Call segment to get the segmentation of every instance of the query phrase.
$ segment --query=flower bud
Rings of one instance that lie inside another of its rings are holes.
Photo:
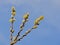
[[[37,27],[37,25],[35,25],[34,24],[33,29],[36,29]]]
[[[37,19],[34,21],[34,25],[39,25],[39,21]]]
[[[34,21],[34,25],[39,25],[39,21],[42,20],[43,20],[44,16],[41,16]]]
[[[40,16],[39,19],[42,20],[44,19],[44,16]]]
[[[11,12],[14,17],[16,13],[15,8],[16,7],[12,7],[12,12]]]
[[[14,33],[14,30],[11,30],[12,33]]]
[[[12,20],[12,18],[9,20],[11,23],[15,21],[17,19],[13,18]]]
[[[27,20],[22,20],[22,23],[25,23],[26,21]]]
[[[20,28],[23,28],[25,26],[22,24],[21,23]]]
[[[25,35],[26,33],[26,35],[31,32],[31,30],[27,30],[29,31],[26,31]]]
[[[25,20],[28,19],[29,15],[29,13],[26,13],[23,17]]]

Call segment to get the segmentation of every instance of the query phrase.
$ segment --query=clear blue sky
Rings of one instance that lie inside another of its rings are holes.
[[[25,29],[24,27],[25,30],[21,33],[23,34],[27,29],[32,27],[33,25],[34,20],[38,17],[42,15],[44,16],[44,20],[40,22],[40,24],[37,29],[34,30],[24,38],[24,39],[14,45],[60,45],[60,0],[0,0],[0,45],[9,45],[10,41],[9,39],[10,39],[9,35],[10,37],[10,31],[9,33],[10,29],[9,31],[10,24],[9,21],[11,14],[11,7],[14,6],[15,6],[16,10],[16,14],[15,19],[16,17],[16,22],[14,24],[14,31],[15,29],[14,37],[16,33],[17,35],[17,31],[19,31],[19,26],[22,22],[21,23],[22,19],[22,16],[27,12],[31,13],[30,14],[29,20],[26,24]]]

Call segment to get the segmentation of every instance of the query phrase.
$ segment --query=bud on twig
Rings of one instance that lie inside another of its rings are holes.
[[[36,29],[37,27],[37,25],[34,25],[32,29]]]
[[[41,16],[34,21],[34,25],[39,25],[39,21],[42,20],[43,20],[44,16]]]
[[[29,13],[26,13],[23,17],[25,20],[28,19],[29,15]]]
[[[14,30],[11,30],[12,33],[14,33]]]
[[[9,20],[11,23],[15,21],[17,19],[13,18],[9,18],[11,19]]]
[[[11,12],[14,17],[16,14],[15,7],[12,7],[12,12]]]

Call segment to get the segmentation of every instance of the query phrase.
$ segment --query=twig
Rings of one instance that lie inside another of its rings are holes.
[[[26,33],[22,35],[19,39],[16,40],[19,41],[29,34],[32,30],[34,28],[29,29],[31,30],[26,31]]]
[[[22,26],[19,28],[21,28],[17,34],[15,39],[14,40],[14,41],[17,40],[17,39],[20,35],[21,31],[22,33],[23,28],[25,25],[25,23],[22,23]]]

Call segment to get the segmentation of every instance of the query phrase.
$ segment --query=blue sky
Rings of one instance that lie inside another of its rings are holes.
[[[32,27],[35,19],[40,16],[43,15],[44,16],[44,20],[40,22],[40,24],[37,29],[34,30],[24,38],[24,39],[14,45],[60,45],[60,0],[0,0],[0,45],[9,45],[10,41],[9,39],[10,39],[9,35],[10,37],[10,31],[9,33],[10,30],[9,29],[10,25],[9,21],[11,14],[11,7],[14,6],[15,6],[16,10],[16,17],[15,15],[16,20],[14,24],[14,31],[15,29],[14,37],[17,33],[18,30],[19,32],[19,25],[23,22],[21,22],[23,18],[21,17],[27,12],[31,13],[30,14],[29,20],[26,24],[25,28],[23,29],[25,29],[22,33],[22,34],[28,29]]]

